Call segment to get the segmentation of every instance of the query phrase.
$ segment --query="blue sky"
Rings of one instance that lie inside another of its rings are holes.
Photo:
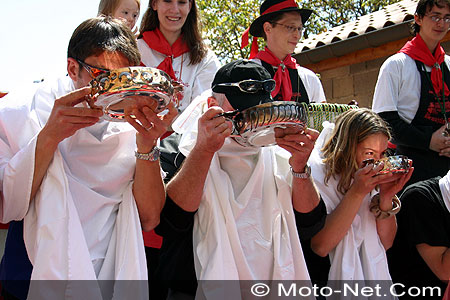
[[[0,35],[0,91],[13,91],[43,78],[50,80],[66,74],[67,45],[74,29],[85,19],[96,16],[99,0],[1,0]],[[141,0],[141,18],[148,4],[148,0]]]

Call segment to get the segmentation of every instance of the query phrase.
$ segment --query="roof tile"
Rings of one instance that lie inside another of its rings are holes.
[[[380,10],[364,16],[359,17],[354,21],[329,29],[329,30],[318,35],[314,35],[300,42],[295,49],[296,54],[306,50],[311,50],[317,47],[323,46],[367,33],[373,31],[404,22],[413,19],[418,0],[404,0],[388,6]]]

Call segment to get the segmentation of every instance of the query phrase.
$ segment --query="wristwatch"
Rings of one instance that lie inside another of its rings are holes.
[[[153,162],[158,160],[160,156],[160,150],[159,148],[155,146],[149,153],[140,153],[136,151],[135,152],[135,157],[138,159],[144,160],[151,161]]]
[[[311,175],[311,169],[309,165],[305,165],[305,168],[303,173],[298,173],[294,171],[293,170],[291,166],[290,168],[291,172],[293,176],[293,177],[302,179],[306,179],[310,177]]]

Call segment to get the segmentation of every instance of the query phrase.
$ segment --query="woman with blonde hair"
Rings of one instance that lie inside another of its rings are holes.
[[[107,16],[111,16],[116,19],[119,19],[126,23],[127,26],[136,33],[137,32],[137,28],[134,29],[140,12],[140,0],[101,0],[99,4],[98,11],[98,16],[102,15]]]
[[[400,203],[396,195],[409,179],[413,171],[412,167],[404,173],[398,173],[376,174],[383,168],[383,164],[363,163],[367,158],[376,161],[383,157],[388,146],[388,142],[391,137],[387,124],[375,113],[368,109],[361,108],[347,111],[338,117],[335,124],[328,123],[323,130],[310,159],[312,175],[327,208],[327,216],[324,228],[311,239],[311,247],[320,256],[330,255],[331,266],[328,277],[329,280],[391,280],[386,257],[386,250],[391,247],[396,233],[396,221],[395,214],[400,210]]]
[[[200,25],[199,15],[195,0],[150,0],[148,8],[143,17],[140,29],[141,33],[138,38],[138,46],[142,56],[142,62],[145,66],[158,68],[169,74],[172,79],[184,84],[183,97],[180,102],[179,110],[183,111],[192,100],[210,87],[215,74],[220,65],[218,60],[214,53],[208,49],[202,39]]]

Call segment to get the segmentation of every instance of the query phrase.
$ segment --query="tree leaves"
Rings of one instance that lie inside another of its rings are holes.
[[[259,15],[259,7],[261,2],[258,0],[198,0],[197,4],[201,14],[203,29],[203,36],[206,42],[219,58],[224,63],[241,58],[248,58],[250,51],[250,45],[240,50],[241,35]],[[387,5],[401,1],[399,0],[344,0],[340,1],[322,0],[296,0],[300,7],[313,9],[315,12],[309,19],[304,31],[304,36],[306,37],[311,34],[318,34],[325,31],[330,28],[341,25],[354,20],[358,17],[378,10]],[[259,39],[260,48],[263,47],[264,42],[262,38]]]

